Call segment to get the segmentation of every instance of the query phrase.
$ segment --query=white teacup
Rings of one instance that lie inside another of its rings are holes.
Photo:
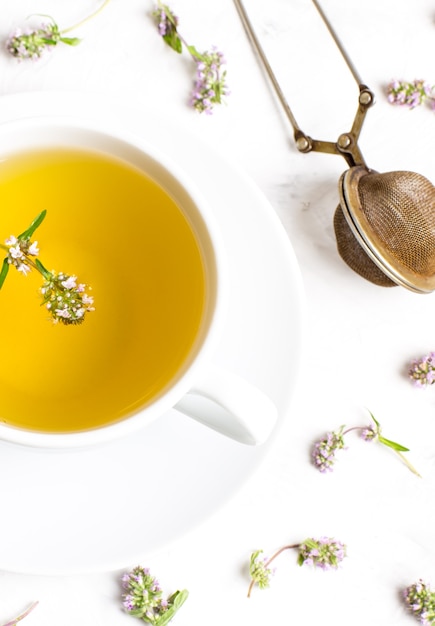
[[[0,244],[12,235],[19,235],[39,212],[47,209],[47,216],[30,239],[38,241],[40,260],[47,269],[74,275],[94,288],[95,312],[89,312],[81,325],[51,325],[49,311],[39,305],[36,295],[43,278],[35,269],[25,278],[11,267],[0,293],[0,312],[10,361],[0,369],[0,439],[25,445],[48,447],[75,447],[106,441],[141,429],[170,409],[175,408],[219,432],[246,444],[258,444],[266,440],[275,425],[277,414],[273,402],[257,388],[227,370],[212,364],[213,351],[223,330],[229,290],[229,277],[224,244],[208,204],[179,166],[144,141],[116,128],[59,116],[51,119],[38,118],[9,122],[0,126],[0,203],[3,207],[0,220]]]

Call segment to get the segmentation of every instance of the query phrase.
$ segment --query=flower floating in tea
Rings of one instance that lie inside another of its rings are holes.
[[[320,472],[325,473],[332,471],[336,460],[336,452],[341,449],[345,449],[344,436],[353,431],[359,431],[361,437],[364,441],[369,442],[375,441],[394,450],[411,471],[418,476],[421,476],[402,453],[409,452],[409,449],[401,445],[382,436],[380,423],[375,419],[372,413],[370,413],[373,423],[366,426],[358,426],[345,429],[343,425],[337,430],[326,433],[325,437],[315,443],[312,452],[312,460],[314,465]]]
[[[123,575],[122,580],[122,585],[125,591],[123,595],[123,606],[126,612],[133,616],[140,618],[145,622],[157,626],[166,626],[185,602],[188,596],[188,590],[177,591],[165,600],[162,596],[162,590],[158,582],[150,573],[149,569],[137,566],[130,572]]]
[[[96,15],[108,4],[110,0],[105,0],[98,10],[74,26],[61,30],[52,17],[48,16],[44,16],[49,20],[36,28],[23,30],[19,28],[14,33],[10,35],[6,42],[6,48],[8,52],[19,60],[29,59],[36,60],[40,58],[45,52],[51,50],[60,43],[72,46],[78,45],[82,40],[75,37],[66,37],[65,34],[74,29],[80,26]]]
[[[8,264],[12,265],[20,272],[26,275],[32,270],[27,260],[32,256],[36,257],[39,253],[39,249],[37,247],[37,241],[30,243],[29,239],[18,240],[15,236],[10,236],[5,242],[6,246],[9,247],[7,260]]]
[[[159,1],[153,15],[156,19],[159,33],[167,44],[180,55],[184,45],[196,64],[196,78],[190,104],[199,112],[212,113],[214,105],[222,103],[224,96],[229,95],[229,91],[226,85],[226,71],[222,71],[222,66],[226,63],[223,54],[214,47],[209,51],[201,53],[193,46],[189,45],[179,33],[178,28],[179,19],[170,8]]]
[[[43,302],[53,317],[54,322],[61,322],[67,325],[81,323],[84,319],[85,313],[94,311],[93,303],[94,303],[93,297],[86,294],[86,285],[81,283],[77,284],[77,277],[62,273],[48,272],[43,272],[45,280],[40,290],[43,298]]]
[[[40,213],[26,230],[18,236],[10,236],[0,247],[8,252],[4,259],[0,275],[0,290],[3,285],[11,266],[24,275],[30,273],[33,269],[38,271],[43,276],[44,281],[40,291],[45,307],[49,312],[54,323],[62,323],[66,325],[79,324],[84,321],[86,313],[94,311],[94,299],[87,292],[87,286],[83,283],[79,283],[77,277],[62,272],[48,271],[37,257],[39,253],[37,241],[32,242],[31,238],[46,216],[45,210]]]
[[[282,553],[287,550],[293,549],[297,549],[299,553],[297,562],[300,566],[305,565],[313,566],[325,570],[336,569],[346,556],[346,546],[342,543],[332,538],[322,537],[318,539],[309,538],[298,544],[293,544],[282,547],[269,558],[262,557],[263,551],[261,550],[254,551],[251,555],[249,569],[251,581],[247,594],[249,598],[256,583],[261,590],[269,587],[271,578],[275,571],[270,568],[271,563]]]

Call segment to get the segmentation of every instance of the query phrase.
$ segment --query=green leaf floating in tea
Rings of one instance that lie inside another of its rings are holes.
[[[0,290],[3,285],[11,265],[25,276],[34,269],[42,275],[44,279],[40,292],[42,296],[42,303],[50,314],[54,323],[62,323],[66,325],[80,324],[84,321],[86,313],[94,311],[94,299],[86,291],[90,289],[84,283],[79,283],[77,277],[63,272],[48,271],[37,257],[39,254],[38,241],[31,241],[31,237],[46,217],[46,209],[38,214],[27,229],[17,237],[13,235],[6,239],[4,244],[0,244],[0,248],[6,251],[8,255],[4,258],[0,275]]]

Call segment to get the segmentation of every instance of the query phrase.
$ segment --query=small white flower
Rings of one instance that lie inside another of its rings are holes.
[[[76,287],[77,276],[70,276],[65,280],[61,282],[62,286],[66,289],[75,289]]]
[[[15,236],[11,235],[7,240],[6,238],[5,244],[8,246],[12,246],[16,244],[18,240],[17,239]]]
[[[90,305],[94,303],[94,298],[91,296],[87,296],[89,295],[85,294],[82,296],[82,300],[83,304]]]
[[[37,256],[39,254],[39,250],[37,246],[38,242],[36,241],[29,246],[28,253],[33,256]]]
[[[70,312],[66,309],[56,309],[55,312],[58,317],[66,318],[67,319],[71,317],[71,316]]]
[[[19,245],[18,243],[18,245],[10,247],[9,252],[10,256],[14,259],[20,259],[24,256]]]
[[[17,270],[23,274],[25,277],[31,270],[31,268],[27,265],[23,263],[22,263],[18,266]]]

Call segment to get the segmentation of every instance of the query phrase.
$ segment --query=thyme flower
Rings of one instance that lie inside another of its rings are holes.
[[[191,100],[191,104],[197,111],[209,114],[213,113],[213,105],[222,101],[222,96],[229,94],[225,82],[226,72],[222,72],[222,65],[226,62],[222,53],[213,47],[211,51],[200,54],[194,49],[191,53],[196,63],[196,79],[194,89]]]
[[[432,86],[427,82],[421,79],[416,79],[411,82],[395,80],[391,81],[387,87],[387,99],[392,104],[404,106],[410,109],[414,109],[427,101],[431,108],[435,111],[435,95],[434,86]]]
[[[422,580],[409,586],[404,591],[403,596],[408,609],[416,616],[421,624],[425,626],[433,626],[435,623],[435,592],[433,592],[427,584],[426,585]]]
[[[371,442],[375,440],[378,436],[379,434],[378,429],[375,425],[371,424],[371,425],[361,429],[360,434],[361,438],[365,441],[367,442]]]
[[[0,244],[0,248],[6,250],[7,254],[4,259],[0,275],[0,290],[12,265],[25,276],[34,269],[43,275],[44,281],[40,291],[42,298],[42,303],[50,314],[54,323],[61,322],[66,325],[83,323],[86,313],[95,311],[93,297],[88,294],[84,283],[78,283],[77,276],[53,271],[48,271],[38,259],[39,249],[36,241],[31,241],[32,235],[42,222],[46,215],[45,209],[35,218],[29,227],[17,237],[13,235],[6,239],[4,244]]]
[[[158,0],[158,4],[153,14],[157,24],[158,31],[164,40],[172,49],[181,54],[184,45],[195,63],[196,67],[196,77],[190,101],[191,106],[200,113],[212,114],[214,105],[222,103],[225,96],[230,95],[226,82],[226,71],[221,68],[226,62],[224,55],[214,46],[211,50],[200,53],[195,47],[188,44],[178,31],[179,19],[167,5]]]
[[[346,546],[342,543],[331,538],[322,537],[318,540],[310,538],[304,541],[299,547],[298,565],[306,564],[316,566],[323,570],[336,569],[346,555]]]
[[[20,621],[23,619],[37,606],[38,602],[36,601],[37,602],[33,602],[27,610],[15,618],[3,625],[4,626],[14,626]]]
[[[260,556],[263,552],[263,550],[257,550],[251,554],[249,571],[252,582],[253,581],[257,584],[260,589],[264,589],[270,587],[270,580],[275,571],[268,567],[270,560],[268,557],[262,557],[260,560]]]
[[[6,49],[9,53],[20,61],[26,59],[37,60],[46,52],[52,49],[61,43],[71,46],[77,46],[82,40],[75,37],[66,37],[65,34],[74,29],[82,25],[95,16],[108,4],[110,0],[104,0],[103,4],[93,13],[77,24],[68,28],[61,30],[53,18],[49,16],[40,16],[48,19],[47,23],[41,23],[38,28],[30,29],[24,29],[18,28],[10,35],[6,41]]]
[[[312,452],[312,456],[314,464],[319,470],[320,472],[324,473],[333,470],[333,466],[335,462],[335,455],[336,451],[344,448],[343,431],[344,427],[342,427],[337,431],[328,432],[323,439],[315,443]]]
[[[27,260],[32,256],[36,257],[39,253],[39,250],[37,246],[37,241],[31,243],[28,238],[19,240],[14,236],[10,236],[5,242],[8,249],[7,261],[9,265],[13,265],[18,271],[26,275],[32,270]]]
[[[13,56],[20,60],[29,59],[35,60],[40,58],[46,51],[61,43],[73,46],[80,44],[80,39],[64,37],[58,26],[51,17],[50,22],[41,24],[39,28],[23,30],[19,28],[9,37],[6,43],[6,50]]]
[[[434,384],[435,380],[435,352],[431,352],[419,359],[414,359],[411,364],[409,371],[409,376],[415,387],[423,388]]]
[[[282,547],[274,553],[271,557],[267,558],[262,557],[263,550],[254,551],[251,555],[249,572],[251,580],[248,590],[248,597],[250,597],[253,587],[256,585],[261,589],[269,588],[271,576],[275,573],[270,568],[270,564],[282,553],[287,550],[294,549],[299,550],[297,562],[300,566],[305,565],[317,567],[324,570],[337,569],[340,564],[346,556],[346,546],[341,542],[329,537],[322,537],[318,539],[309,538],[298,544],[287,545]]]
[[[328,432],[322,439],[315,443],[312,449],[312,460],[314,465],[320,472],[325,473],[332,470],[336,459],[335,455],[338,450],[345,448],[344,441],[344,436],[353,431],[359,431],[361,437],[364,441],[369,442],[376,441],[383,445],[393,449],[409,469],[418,476],[421,476],[402,453],[409,452],[409,449],[399,444],[384,437],[381,432],[381,426],[371,412],[372,423],[366,426],[361,426],[351,427],[345,430],[343,425],[339,430]]]
[[[86,313],[91,312],[95,310],[93,306],[94,301],[92,297],[86,294],[86,284],[77,284],[77,277],[68,275],[63,273],[47,272],[45,280],[40,290],[43,299],[43,303],[52,316],[54,323],[61,322],[65,324],[78,324],[82,322]]]
[[[188,596],[188,590],[177,591],[165,600],[162,596],[162,591],[158,581],[150,573],[149,569],[138,566],[131,571],[123,575],[122,580],[122,586],[125,591],[122,597],[122,603],[126,612],[133,616],[140,618],[145,622],[157,626],[165,626],[171,621],[175,614],[184,603]]]

